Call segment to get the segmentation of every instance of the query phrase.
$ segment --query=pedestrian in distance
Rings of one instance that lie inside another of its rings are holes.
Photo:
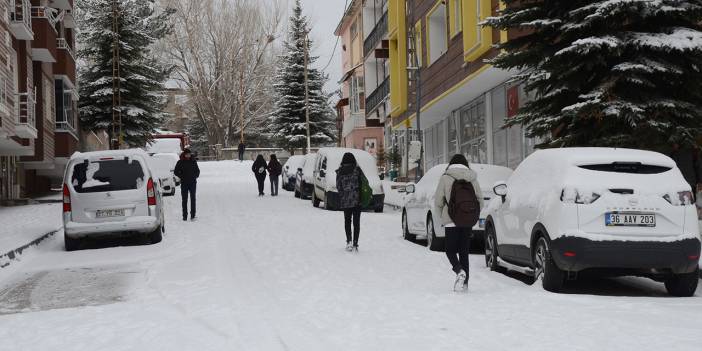
[[[268,164],[267,169],[269,174],[271,187],[271,196],[278,196],[278,192],[279,178],[282,173],[282,166],[278,160],[276,154],[270,154],[270,160]]]
[[[252,166],[252,172],[254,172],[258,185],[259,196],[264,196],[264,184],[266,176],[267,163],[266,162],[263,155],[259,154],[254,162]]]
[[[692,191],[696,195],[702,188],[702,162],[700,161],[699,150],[696,146],[690,145],[682,145],[678,143],[672,143],[672,151],[669,156],[675,161],[676,165],[681,172],[683,176],[690,186]]]
[[[197,180],[200,174],[200,170],[197,163],[190,150],[186,148],[182,153],[180,159],[176,164],[174,171],[175,176],[179,177],[181,181],[182,209],[182,216],[184,221],[187,221],[188,217],[188,195],[190,198],[190,218],[194,221],[196,217],[196,196]]]
[[[358,244],[360,232],[360,217],[362,208],[369,206],[372,195],[372,191],[369,186],[366,178],[352,153],[344,153],[340,167],[336,172],[336,187],[338,191],[339,201],[339,209],[343,210],[344,214],[346,241],[346,251],[352,252],[358,252]],[[353,225],[353,238],[352,235],[352,223]]]
[[[468,161],[463,155],[458,154],[453,156],[446,171],[440,179],[435,195],[435,206],[441,215],[441,221],[445,231],[445,251],[456,277],[454,284],[454,291],[464,291],[468,290],[469,270],[469,247],[472,234],[472,228],[479,220],[480,211],[483,206],[483,200],[481,194],[476,172],[470,169]]]
[[[238,151],[239,161],[243,163],[246,146],[243,141],[241,141],[238,146]]]

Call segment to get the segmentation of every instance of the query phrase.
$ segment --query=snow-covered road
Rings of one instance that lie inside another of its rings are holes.
[[[258,198],[248,163],[201,163],[202,173],[198,190],[198,222],[181,222],[179,198],[168,198],[167,235],[159,245],[111,247],[64,253],[60,235],[21,262],[0,271],[0,350],[452,350],[694,350],[702,346],[702,294],[687,299],[666,297],[662,284],[633,278],[581,282],[564,294],[551,294],[514,276],[488,272],[480,255],[472,255],[469,294],[452,293],[453,276],[442,254],[429,253],[425,247],[401,240],[399,213],[363,214],[359,254],[344,252],[343,214],[319,210],[283,191],[279,198]]]

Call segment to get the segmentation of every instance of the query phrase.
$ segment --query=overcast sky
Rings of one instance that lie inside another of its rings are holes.
[[[335,44],[337,39],[334,35],[334,31],[344,13],[345,4],[351,0],[302,0],[303,12],[310,20],[312,27],[312,38],[314,45],[312,54],[320,57],[314,66],[320,69],[327,65],[331,59],[332,61],[326,71],[329,75],[329,81],[325,87],[329,92],[338,89],[338,80],[341,78],[342,72],[340,56],[340,43],[334,51]],[[291,8],[295,0],[288,0]]]

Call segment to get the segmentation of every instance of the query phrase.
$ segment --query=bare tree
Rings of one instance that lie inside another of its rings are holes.
[[[162,0],[162,5],[174,9],[174,34],[163,43],[163,51],[176,66],[176,77],[190,93],[194,113],[205,128],[210,145],[222,144],[225,148],[244,138],[244,132],[249,132],[262,124],[272,105],[271,82],[275,68],[276,57],[274,43],[281,23],[282,9],[278,0],[259,1],[239,0]]]

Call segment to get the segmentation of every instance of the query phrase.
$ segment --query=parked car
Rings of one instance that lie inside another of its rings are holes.
[[[384,195],[380,179],[378,175],[377,161],[374,157],[364,150],[341,148],[323,148],[318,151],[316,160],[314,163],[314,190],[312,194],[312,202],[315,207],[319,207],[321,203],[324,203],[324,208],[330,210],[334,210],[338,208],[338,192],[336,188],[336,171],[340,166],[343,155],[348,152],[352,153],[355,157],[359,166],[368,180],[370,186],[373,192],[372,200],[368,208],[363,210],[373,210],[379,213],[384,211]]]
[[[173,196],[176,192],[176,188],[180,182],[177,176],[174,175],[175,166],[179,159],[178,154],[168,153],[162,153],[160,154],[155,154],[151,156],[149,164],[160,186],[162,193],[167,196]]]
[[[156,177],[148,166],[148,155],[144,150],[117,150],[82,153],[75,153],[70,159],[65,170],[63,188],[63,215],[65,248],[69,251],[79,248],[81,239],[108,236],[120,236],[130,234],[146,234],[153,244],[162,241],[162,235],[165,230],[163,204],[160,190],[155,181]]]
[[[305,155],[292,155],[286,162],[283,167],[282,174],[282,189],[289,191],[295,191],[295,183],[297,176],[298,169],[302,167],[305,159]]]
[[[303,199],[308,199],[312,196],[314,184],[313,171],[314,173],[314,165],[316,158],[316,154],[311,153],[304,156],[304,161],[301,167],[297,169],[295,185],[295,197]]]
[[[427,247],[434,250],[442,250],[445,236],[444,228],[440,224],[440,215],[434,207],[434,196],[441,177],[446,171],[449,164],[441,164],[430,169],[417,184],[410,183],[405,187],[406,193],[402,216],[402,222],[403,238],[412,241],[418,238],[427,239]],[[495,182],[509,178],[513,171],[506,167],[482,164],[471,164],[470,168],[477,173],[481,193],[476,195],[483,196],[485,205],[490,201],[493,193],[492,188]],[[486,212],[487,206],[481,210],[480,220],[473,229],[473,238],[472,242],[479,246],[483,246]]]
[[[541,280],[544,289],[556,292],[561,290],[566,280],[576,279],[579,273],[586,271],[607,273],[613,275],[632,275],[648,277],[664,282],[668,293],[675,296],[693,296],[698,283],[700,246],[698,219],[691,189],[672,159],[659,153],[626,149],[596,148],[566,148],[538,151],[524,160],[507,182],[497,183],[494,188],[495,197],[489,205],[486,227],[487,238],[485,256],[486,264],[494,271],[504,264],[532,269],[535,277]]]

